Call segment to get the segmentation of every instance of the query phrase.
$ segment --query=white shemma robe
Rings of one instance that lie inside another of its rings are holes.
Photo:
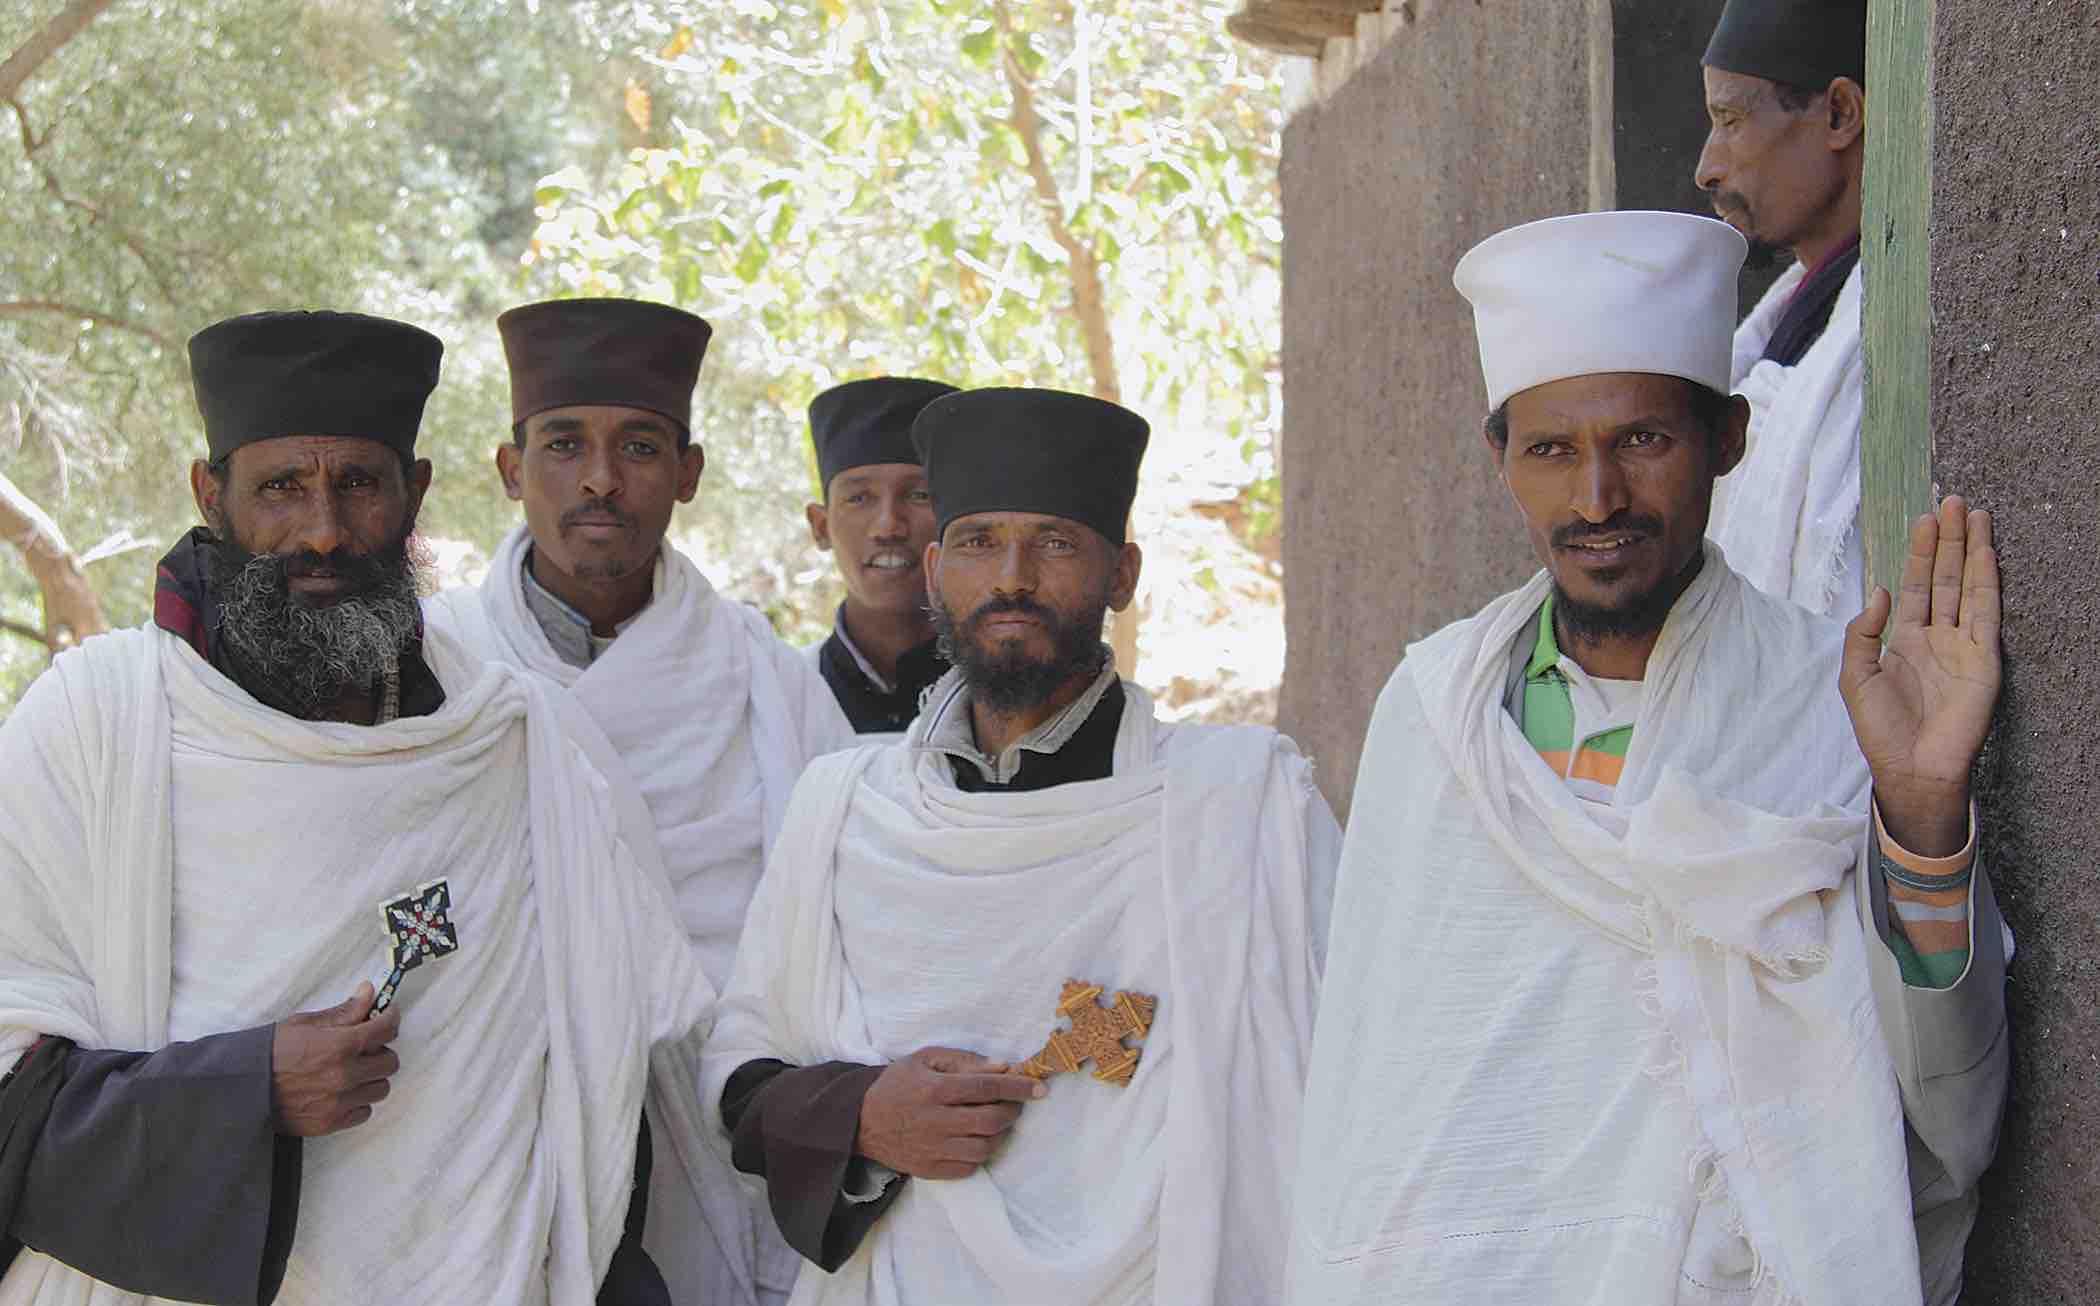
[[[425,604],[433,626],[454,632],[481,655],[529,670],[566,688],[603,732],[653,818],[680,918],[716,987],[726,983],[748,906],[795,782],[811,758],[852,745],[855,738],[827,685],[796,650],[777,638],[758,611],[720,596],[689,559],[666,542],[657,560],[652,601],[586,669],[572,666],[555,652],[524,599],[521,564],[531,537],[522,525],[505,538],[481,586],[445,592]],[[684,1306],[752,1306],[761,1287],[779,1295],[791,1285],[799,1260],[781,1239],[765,1206],[702,1139],[692,1089],[698,1045],[660,1053],[648,1102],[656,1154],[644,1245]]]
[[[1287,1300],[1305,1306],[1375,1303],[1656,1306],[1695,1302],[1917,1303],[1920,1292],[1898,1085],[1878,1021],[1850,878],[1862,843],[1867,774],[1835,690],[1841,628],[1748,586],[1709,545],[1705,570],[1674,608],[1647,667],[1638,727],[1610,810],[1581,803],[1537,756],[1502,705],[1511,648],[1548,591],[1546,575],[1411,648],[1382,695],[1369,732],[1337,889],[1336,927],[1308,1092]]]
[[[1733,343],[1732,384],[1752,405],[1746,456],[1736,469],[1717,483],[1709,534],[1741,574],[1758,588],[1824,615],[1848,621],[1864,603],[1864,550],[1857,528],[1860,505],[1859,435],[1863,418],[1862,267],[1855,267],[1842,288],[1825,329],[1799,362],[1789,367],[1761,357],[1790,297],[1807,273],[1797,264],[1776,282],[1738,328]]]
[[[1335,849],[1335,824],[1291,743],[1267,729],[1160,725],[1144,692],[1128,683],[1112,777],[1029,792],[961,792],[944,756],[920,748],[923,715],[903,746],[865,748],[818,761],[795,791],[785,834],[755,900],[721,1024],[705,1050],[702,1101],[714,1124],[727,1077],[750,1060],[887,1062],[936,1043],[1019,1061],[1042,1047],[1067,978],[1157,996],[1158,1012],[1133,1081],[1120,1090],[1082,1074],[1053,1077],[988,1165],[961,1182],[912,1180],[835,1275],[804,1266],[795,1302],[935,1306],[951,1303],[1268,1303],[1277,1299],[1299,1103]]]
[[[150,627],[99,637],[58,658],[8,723],[0,869],[0,1045],[12,1051],[38,1031],[94,1047],[149,1050],[334,1004],[385,970],[378,903],[440,876],[449,878],[460,950],[411,973],[402,990],[401,1069],[371,1121],[306,1144],[297,1235],[278,1302],[296,1306],[363,1301],[588,1302],[618,1242],[631,1189],[635,1128],[651,1044],[685,1036],[709,1016],[714,991],[670,913],[650,832],[620,815],[604,775],[565,724],[574,707],[512,669],[484,666],[436,631],[423,650],[449,697],[438,713],[373,727],[303,722],[260,705],[174,636]],[[27,1251],[0,1282],[0,1302],[109,1306],[140,1300]]]

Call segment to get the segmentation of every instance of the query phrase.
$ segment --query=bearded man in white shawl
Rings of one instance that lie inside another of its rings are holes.
[[[1866,0],[1728,0],[1702,59],[1710,131],[1696,166],[1696,180],[1711,196],[1716,213],[1749,239],[1753,265],[1769,266],[1783,250],[1795,260],[1738,327],[1733,341],[1728,381],[1751,405],[1743,462],[1716,488],[1710,533],[1739,574],[1766,592],[1843,621],[1865,602],[1865,552],[1860,527],[1859,437],[1863,415],[1861,200],[1865,150]]]
[[[1333,943],[1306,1101],[1287,1300],[1305,1306],[1418,1303],[1704,1306],[1717,1302],[1947,1304],[1957,1297],[1978,1179],[1993,1155],[2008,1073],[2003,991],[2007,943],[1976,850],[1969,780],[1999,689],[1998,575],[1988,516],[1952,498],[1914,523],[1897,601],[1882,590],[1847,628],[1751,587],[1704,536],[1712,485],[1742,456],[1745,404],[1724,392],[1741,236],[1694,215],[1618,212],[1552,219],[1494,235],[1464,257],[1454,279],[1474,309],[1488,396],[1487,445],[1545,570],[1478,613],[1408,647],[1371,720],[1340,872]]]
[[[429,601],[429,620],[487,658],[527,670],[570,693],[624,763],[621,787],[644,803],[654,823],[680,920],[716,986],[726,982],[747,908],[796,780],[812,757],[851,745],[855,737],[820,676],[754,609],[723,597],[666,535],[677,504],[694,500],[707,459],[692,429],[692,395],[712,330],[704,320],[667,305],[624,299],[577,299],[522,305],[498,318],[512,385],[512,438],[497,449],[497,468],[509,497],[523,504],[524,522],[506,537],[480,586],[451,590]],[[640,1134],[647,1202],[631,1207],[629,1218],[679,1306],[751,1306],[784,1300],[798,1264],[758,1200],[705,1142],[693,1092],[698,1042],[659,1054]]]
[[[722,1022],[703,1055],[702,1102],[741,1170],[762,1179],[784,1234],[806,1258],[794,1302],[940,1306],[951,1303],[1273,1303],[1281,1287],[1287,1195],[1339,833],[1294,745],[1270,729],[1166,724],[1143,689],[1119,678],[1101,635],[1105,614],[1131,601],[1142,557],[1125,533],[1148,425],[1112,402],[1048,390],[994,389],[951,394],[926,406],[913,427],[938,521],[924,560],[928,599],[955,669],[937,683],[903,743],[821,758],[804,777],[749,918]]]
[[[413,447],[442,346],[416,327],[347,313],[265,313],[218,322],[189,343],[209,454],[190,475],[204,521],[161,562],[153,625],[93,638],[56,659],[0,730],[0,1238],[0,1304],[125,1306],[150,1300],[327,1305],[372,1301],[584,1303],[642,1254],[622,1239],[650,1048],[690,1035],[710,1013],[714,991],[673,917],[649,823],[620,810],[594,732],[572,729],[573,705],[512,668],[485,665],[421,620],[409,542],[432,470]]]

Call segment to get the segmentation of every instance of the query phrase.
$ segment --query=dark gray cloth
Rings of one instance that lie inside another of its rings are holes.
[[[269,1303],[277,1295],[296,1230],[303,1152],[300,1139],[276,1135],[272,1127],[272,1025],[141,1052],[66,1048],[40,1121],[18,1118],[11,1134],[35,1133],[6,1236],[107,1284],[148,1295],[210,1303]]]
[[[862,1102],[884,1067],[834,1061],[798,1069],[778,1060],[761,1059],[740,1066],[724,1087],[721,1109],[732,1139],[732,1161],[739,1171],[765,1179],[770,1209],[785,1241],[800,1255],[829,1272],[843,1265],[907,1181],[899,1176],[880,1196],[861,1203],[843,1196],[857,1158],[854,1151]]]

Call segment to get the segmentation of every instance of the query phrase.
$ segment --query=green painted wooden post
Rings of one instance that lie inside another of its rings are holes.
[[[1863,207],[1865,406],[1861,444],[1862,520],[1870,580],[1893,589],[1906,551],[1908,520],[1932,506],[1930,419],[1933,343],[1930,303],[1929,221],[1932,197],[1933,86],[1931,53],[1935,0],[1871,0],[1868,11],[1867,114]]]

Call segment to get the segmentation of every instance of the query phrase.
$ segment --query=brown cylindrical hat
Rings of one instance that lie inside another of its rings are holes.
[[[590,405],[633,407],[659,413],[690,433],[692,394],[712,329],[702,318],[667,305],[631,299],[596,298],[546,301],[513,308],[498,318],[510,375],[513,425],[554,408]]]

